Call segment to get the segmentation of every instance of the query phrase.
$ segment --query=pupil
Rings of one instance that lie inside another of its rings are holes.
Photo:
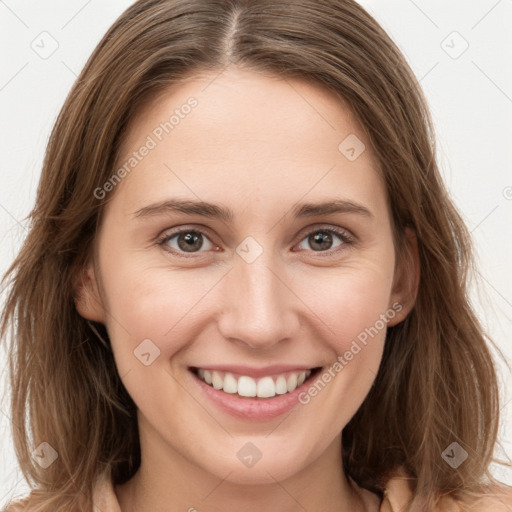
[[[190,232],[183,235],[178,238],[178,243],[181,249],[188,252],[192,252],[192,250],[200,249],[202,245],[202,241],[197,234],[191,234],[194,232]]]
[[[315,234],[312,237],[314,244],[319,244],[321,250],[322,249],[329,249],[330,246],[332,242],[332,238],[330,234],[328,233],[323,232],[319,232]]]

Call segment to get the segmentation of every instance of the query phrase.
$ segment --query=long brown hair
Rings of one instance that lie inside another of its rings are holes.
[[[229,64],[284,77],[307,79],[334,92],[356,114],[372,146],[386,183],[398,255],[403,250],[406,226],[416,233],[422,274],[415,306],[404,322],[388,329],[382,364],[370,393],[343,432],[344,468],[359,485],[380,493],[393,470],[402,466],[414,480],[416,495],[427,495],[431,506],[435,496],[450,493],[458,497],[478,492],[492,460],[499,422],[499,397],[496,374],[487,339],[469,303],[467,282],[472,263],[469,235],[442,182],[435,158],[434,130],[424,96],[402,54],[377,22],[353,0],[287,0],[283,1],[217,0],[140,0],[124,12],[111,27],[92,54],[65,101],[49,140],[28,236],[4,279],[10,286],[0,328],[3,337],[11,329],[9,357],[14,445],[24,476],[34,489],[29,500],[32,510],[50,511],[92,510],[91,488],[100,471],[109,470],[115,484],[123,483],[135,473],[140,463],[136,408],[119,378],[105,326],[87,321],[78,314],[73,301],[77,275],[93,255],[91,250],[106,198],[98,199],[93,192],[111,178],[121,142],[131,122],[146,102],[188,76],[205,70],[219,72]],[[32,457],[32,449],[45,441],[58,452],[58,461],[44,470]],[[455,441],[470,455],[456,471],[442,459],[442,452]]]

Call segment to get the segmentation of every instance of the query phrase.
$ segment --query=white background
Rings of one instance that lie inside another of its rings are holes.
[[[512,0],[460,0],[448,2],[440,0],[363,0],[363,4],[385,28],[404,53],[426,93],[438,135],[438,156],[445,180],[472,233],[478,255],[480,287],[473,290],[475,306],[483,322],[510,361],[512,357],[510,338],[512,306],[512,171]],[[33,205],[45,147],[50,131],[66,95],[90,53],[111,24],[132,2],[127,0],[103,2],[96,0],[48,0],[42,3],[23,0],[0,0],[0,107],[2,115],[0,143],[0,274],[4,273],[26,234],[26,218]],[[26,488],[14,456],[9,419],[8,397],[7,393],[0,404],[0,507],[12,496],[24,493]],[[500,438],[507,453],[512,456],[512,374],[504,365],[499,364],[502,392],[502,422]],[[51,42],[45,31],[59,44],[57,50],[45,60],[30,47],[46,37],[45,48],[50,48]],[[6,392],[5,348],[2,344],[0,355],[1,380],[0,393]],[[505,482],[512,485],[511,472],[496,468],[495,475]],[[467,43],[469,48],[459,56]]]

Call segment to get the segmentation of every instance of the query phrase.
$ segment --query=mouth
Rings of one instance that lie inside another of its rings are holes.
[[[199,380],[218,391],[241,398],[253,398],[269,400],[282,395],[286,395],[292,393],[307,382],[311,380],[320,372],[322,367],[314,367],[307,369],[302,369],[276,372],[272,373],[270,369],[267,375],[260,371],[251,373],[259,373],[259,377],[244,374],[243,372],[227,371],[223,371],[218,369],[191,367],[190,370]]]

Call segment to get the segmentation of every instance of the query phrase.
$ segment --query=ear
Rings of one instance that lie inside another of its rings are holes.
[[[92,262],[91,262],[77,271],[74,289],[75,293],[75,305],[79,314],[86,319],[101,323],[105,322],[105,312],[103,303],[99,291],[98,283]]]
[[[420,276],[420,263],[416,233],[410,228],[405,228],[405,245],[401,255],[397,261],[395,269],[395,274],[392,291],[390,298],[389,309],[394,305],[393,309],[396,313],[394,317],[388,321],[388,326],[396,325],[405,319],[412,309],[415,303],[418,291]],[[399,303],[400,308],[396,307]]]

